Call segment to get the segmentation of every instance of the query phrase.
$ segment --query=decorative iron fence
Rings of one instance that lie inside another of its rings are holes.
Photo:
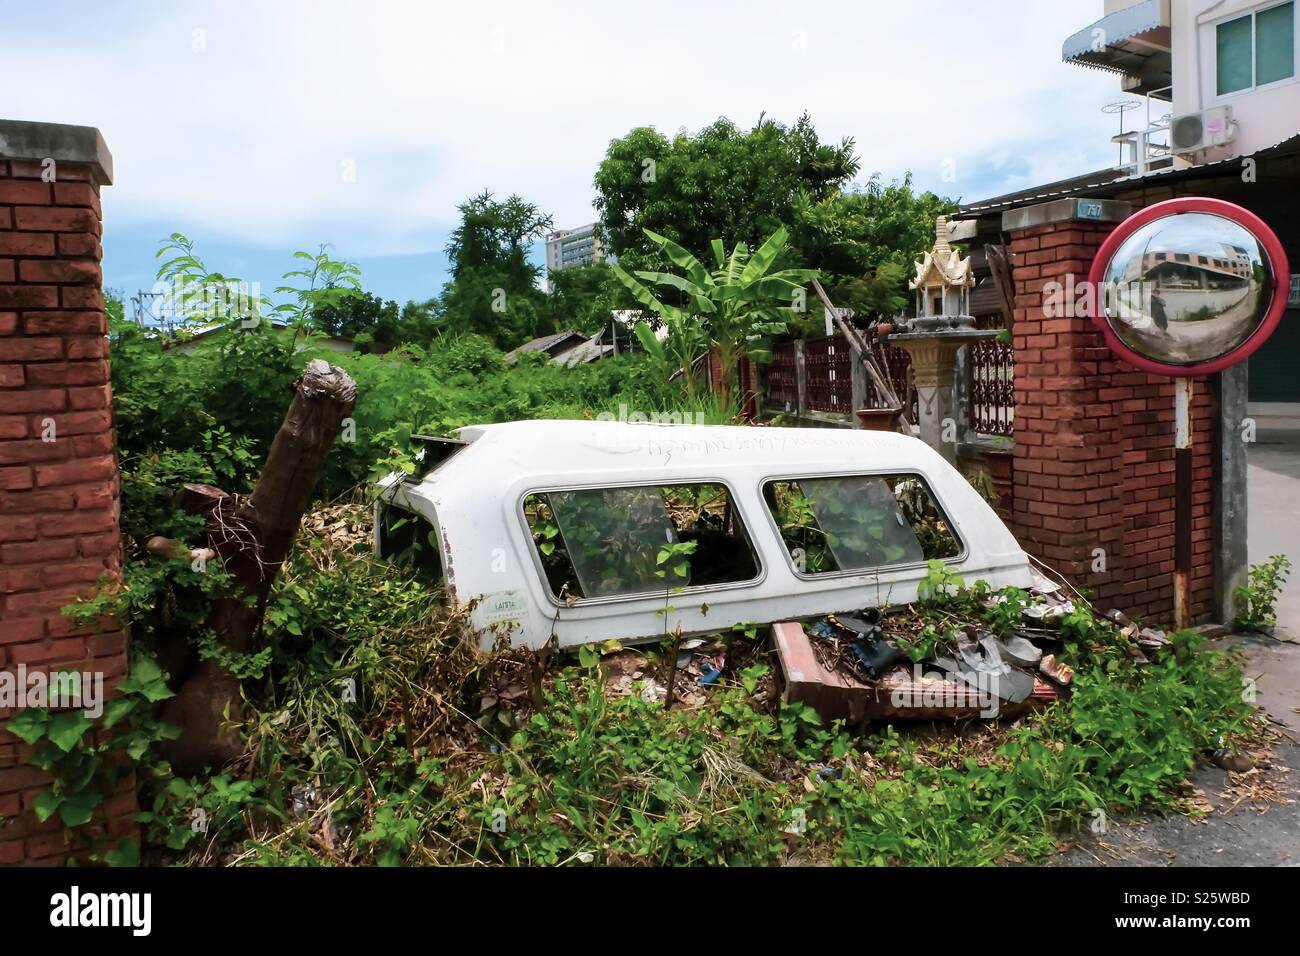
[[[807,407],[811,410],[852,415],[852,353],[848,342],[840,335],[805,340],[804,347],[807,378]]]
[[[1014,352],[1011,344],[989,340],[969,345],[966,352],[968,425],[978,434],[1012,437],[1014,429]],[[804,340],[805,410],[852,417],[852,350],[841,335]],[[793,412],[800,409],[798,355],[799,343],[791,341],[776,344],[764,374],[763,408]],[[913,386],[909,353],[898,347],[878,343],[874,346],[877,359],[896,394],[907,404],[913,422],[919,420],[916,391]],[[869,407],[883,407],[885,403],[867,379],[865,400]]]
[[[792,412],[797,411],[799,403],[797,344],[794,340],[775,344],[772,350],[772,358],[766,367],[764,379],[766,392],[763,404],[767,407]]]
[[[764,368],[762,406],[769,411],[808,411],[842,415],[851,422],[853,410],[853,353],[850,345],[841,334],[798,342],[792,341],[777,343],[772,347],[772,359]],[[910,356],[903,349],[876,344],[875,353],[882,369],[897,395],[903,398],[915,421],[917,413],[916,396],[911,381]],[[862,400],[867,407],[885,407],[886,403],[867,377]],[[801,346],[804,354],[804,391],[801,404],[799,356]]]
[[[969,344],[966,349],[966,361],[968,377],[968,414],[970,427],[977,433],[989,435],[1011,437],[1014,433],[1014,350],[1010,343],[989,340]]]

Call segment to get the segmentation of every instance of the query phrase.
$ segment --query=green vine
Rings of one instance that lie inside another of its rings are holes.
[[[117,687],[117,695],[105,702],[101,715],[92,719],[81,709],[52,711],[48,708],[24,708],[4,725],[7,730],[34,749],[30,765],[50,773],[53,781],[33,800],[33,812],[40,823],[58,815],[66,831],[75,831],[89,823],[107,796],[115,792],[117,784],[137,767],[149,765],[146,758],[157,741],[176,738],[179,730],[153,716],[154,704],[173,696],[164,674],[153,660],[140,654],[134,660],[129,674]],[[129,865],[138,860],[138,847],[126,838],[104,856],[105,861],[115,865]],[[114,752],[123,752],[131,762],[110,759]]]

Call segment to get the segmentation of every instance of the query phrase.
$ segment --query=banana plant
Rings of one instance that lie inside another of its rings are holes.
[[[693,366],[711,345],[716,351],[722,371],[720,398],[730,400],[740,362],[746,356],[761,360],[767,355],[759,345],[767,336],[785,331],[791,321],[801,315],[806,296],[804,285],[818,274],[816,270],[796,269],[772,270],[789,240],[788,230],[782,225],[752,255],[746,243],[738,243],[728,257],[720,239],[711,242],[715,269],[707,269],[696,257],[675,242],[647,229],[645,233],[684,274],[638,271],[634,277],[615,264],[612,271],[642,305],[660,315],[668,327],[666,349],[651,349],[648,342],[655,339],[643,322],[636,327],[638,338],[650,353],[679,364],[685,374],[688,394],[693,394]],[[653,290],[654,285],[675,289],[684,305],[667,305]]]

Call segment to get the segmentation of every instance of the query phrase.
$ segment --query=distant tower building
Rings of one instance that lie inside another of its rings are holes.
[[[546,263],[548,272],[555,271],[587,265],[605,260],[603,249],[594,223],[573,229],[556,231],[547,238],[546,249]]]

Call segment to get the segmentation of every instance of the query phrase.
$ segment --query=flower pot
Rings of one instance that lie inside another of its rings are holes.
[[[889,431],[897,431],[899,422],[902,412],[902,408],[865,408],[856,410],[856,415],[864,428],[868,430]]]

